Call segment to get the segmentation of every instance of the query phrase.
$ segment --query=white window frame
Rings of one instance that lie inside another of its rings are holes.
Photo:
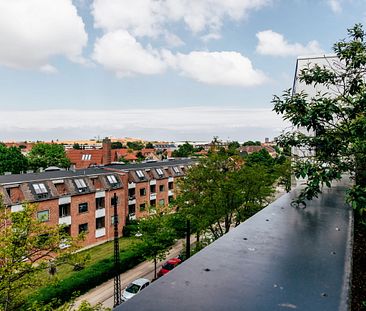
[[[33,186],[34,190],[36,193],[37,194],[43,194],[48,193],[47,188],[46,188],[44,183],[34,183]]]
[[[159,176],[162,176],[160,177],[164,176],[164,174],[161,168],[157,168],[156,170]]]
[[[142,178],[145,178],[145,176],[141,170],[137,170],[135,171],[137,175],[140,179]]]
[[[113,185],[118,183],[117,179],[116,179],[115,175],[107,175],[108,182]]]
[[[83,189],[87,188],[87,186],[84,180],[85,179],[76,179],[74,180],[76,185],[78,189]]]

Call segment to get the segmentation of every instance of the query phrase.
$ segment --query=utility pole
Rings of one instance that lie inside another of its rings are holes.
[[[118,232],[118,218],[117,207],[118,199],[116,195],[116,193],[114,193],[114,195],[112,199],[112,204],[114,207],[114,269],[115,273],[114,280],[114,307],[115,307],[122,303],[121,298],[121,290],[120,269],[120,259]]]

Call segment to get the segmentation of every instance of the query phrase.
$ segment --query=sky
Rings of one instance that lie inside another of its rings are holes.
[[[281,95],[284,90],[292,87],[297,56],[330,54],[334,43],[347,37],[347,29],[358,23],[366,23],[366,0],[51,0],[0,0],[0,141],[91,139],[106,137],[136,137],[147,140],[181,141],[207,141],[216,136],[223,140],[236,140],[240,141],[272,139],[289,125],[274,113],[271,101],[274,95]]]

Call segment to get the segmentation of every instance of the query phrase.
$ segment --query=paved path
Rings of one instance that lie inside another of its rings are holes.
[[[81,296],[76,299],[74,309],[75,309],[80,305],[81,301],[85,300],[94,305],[98,303],[102,303],[103,307],[113,308],[114,300],[114,280],[112,279],[100,285]],[[121,278],[122,290],[132,281],[138,278],[144,277],[152,280],[154,276],[154,263],[150,261],[146,261],[141,263],[135,267],[121,274]],[[170,258],[178,256],[181,251],[184,247],[184,240],[179,240],[173,247],[166,258]],[[157,272],[162,265],[166,260],[158,263],[157,268]],[[191,235],[191,243],[195,242],[195,237]]]

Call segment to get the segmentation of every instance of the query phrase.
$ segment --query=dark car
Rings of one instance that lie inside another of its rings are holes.
[[[178,258],[173,258],[164,263],[162,267],[158,273],[158,277],[160,277],[164,275],[173,269],[182,262],[182,260]]]

